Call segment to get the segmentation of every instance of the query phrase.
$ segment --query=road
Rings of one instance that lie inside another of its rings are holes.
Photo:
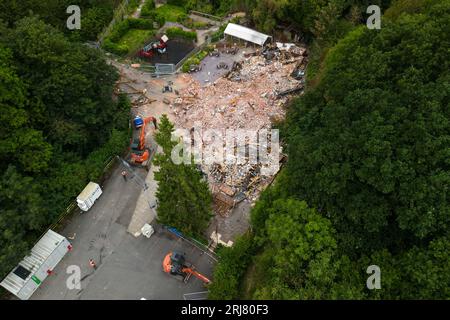
[[[184,251],[188,260],[196,266],[198,270],[207,276],[211,276],[213,261],[198,249],[155,225],[155,234],[149,239],[142,236],[135,238],[126,231],[129,224],[141,190],[136,177],[131,177],[125,182],[120,173],[122,168],[117,166],[108,180],[104,183],[102,195],[87,213],[77,213],[60,234],[70,238],[74,236],[73,240],[69,239],[73,246],[73,250],[69,252],[55,269],[53,274],[46,279],[32,297],[32,299],[65,299],[69,300],[80,299],[129,299],[134,300],[144,298],[148,300],[152,299],[183,299],[183,295],[205,290],[202,281],[192,277],[189,282],[185,284],[163,272],[161,263],[166,253],[172,250]],[[66,282],[69,275],[66,271],[69,265],[78,265],[81,270],[81,289],[68,289]],[[90,267],[88,262],[91,257],[97,264],[96,270]],[[142,170],[136,170],[140,177],[144,179],[146,171]]]

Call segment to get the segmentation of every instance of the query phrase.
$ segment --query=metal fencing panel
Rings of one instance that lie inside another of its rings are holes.
[[[156,65],[155,63],[155,73],[158,74],[174,74],[176,70],[174,64],[161,64],[157,63]]]

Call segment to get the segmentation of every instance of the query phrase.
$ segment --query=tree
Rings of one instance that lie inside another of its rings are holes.
[[[30,97],[27,108],[32,117],[30,117],[32,126],[40,129],[57,150],[71,151],[83,156],[107,141],[109,133],[115,124],[113,120],[118,109],[117,104],[112,101],[113,86],[118,77],[117,71],[111,66],[107,64],[100,53],[81,44],[69,42],[61,32],[34,17],[21,19],[13,30],[8,29],[7,33],[2,35],[3,42],[10,47],[17,62],[17,73],[22,79],[26,79],[27,87]]]
[[[448,112],[449,74],[449,34],[445,22],[449,17],[450,2],[424,15],[402,16],[394,23],[386,22],[381,30],[374,31],[363,27],[352,32],[337,44],[327,56],[320,84],[292,105],[287,127],[289,159],[296,159],[288,162],[289,189],[291,194],[304,200],[330,218],[338,232],[338,240],[347,253],[357,256],[361,253],[384,248],[395,250],[442,234],[449,226],[450,208],[448,200],[448,187],[450,180],[448,149],[450,130],[450,117]]]
[[[29,118],[25,108],[27,103],[26,91],[25,86],[11,67],[12,61],[12,52],[0,45],[0,123],[2,124],[0,128],[0,169],[6,170],[7,163],[16,163],[23,171],[32,172],[38,172],[46,168],[51,155],[51,146],[44,141],[42,134],[38,131],[29,127]]]
[[[45,225],[48,212],[42,202],[38,186],[32,178],[23,176],[18,173],[15,167],[10,165],[0,178],[0,273],[2,276],[9,272],[17,262],[22,259],[24,255],[29,249],[33,239],[33,235],[37,236],[39,231]],[[20,212],[16,209],[20,207]]]
[[[129,140],[128,127],[130,104],[124,97],[119,97],[118,101],[113,100],[113,87],[118,75],[116,70],[105,62],[103,54],[79,43],[72,43],[59,31],[36,17],[27,17],[7,26],[0,23],[0,236],[0,278],[4,277],[23,257],[46,228],[58,219],[61,213],[90,180],[97,180],[103,172],[105,161],[112,156],[121,152]],[[14,1],[1,2],[0,6],[20,4]],[[42,6],[56,3],[49,1]],[[10,14],[1,11],[0,15]]]
[[[220,259],[218,264],[214,270],[213,280],[208,289],[209,293],[207,298],[215,300],[227,300],[238,299],[241,295],[240,291],[241,287],[242,279],[246,271],[249,264],[252,260],[256,247],[253,241],[253,237],[251,233],[247,233],[237,239],[236,240],[232,247],[221,247],[218,251],[218,255]]]
[[[269,210],[270,216],[266,223],[268,242],[266,246],[272,248],[273,256],[273,266],[269,274],[271,279],[267,285],[257,290],[255,294],[256,298],[273,299],[318,299],[327,297],[336,273],[334,262],[334,256],[337,245],[334,236],[334,231],[329,220],[324,218],[313,209],[308,208],[305,202],[292,199],[277,199]]]
[[[3,20],[9,27],[13,27],[15,23],[23,18],[35,15],[39,16],[41,20],[66,34],[69,38],[83,41],[90,40],[96,40],[98,35],[113,17],[113,9],[119,2],[116,0],[79,0],[75,2],[70,0],[48,0],[44,1],[38,0],[10,0],[0,2],[0,20]],[[82,11],[81,20],[82,29],[75,31],[69,30],[66,26],[66,22],[69,15],[65,10],[71,5],[78,5]]]
[[[192,165],[181,164],[177,165],[172,161],[171,156],[172,149],[177,142],[171,141],[171,137],[174,130],[173,124],[169,121],[166,115],[163,115],[160,120],[159,129],[155,136],[155,141],[162,147],[163,152],[155,156],[154,164],[160,167],[155,174],[155,180],[158,181],[158,189],[156,195],[159,203],[158,208],[158,219],[161,223],[175,227],[187,234],[192,235],[202,235],[206,229],[212,216],[212,196],[207,183],[203,178],[201,172]]]
[[[241,297],[269,299],[448,299],[448,247],[449,212],[448,191],[449,180],[448,151],[450,132],[448,107],[450,82],[449,67],[449,29],[445,21],[449,19],[450,1],[427,1],[422,3],[420,15],[393,15],[393,21],[385,21],[382,30],[372,31],[365,28],[357,28],[342,39],[327,53],[317,84],[290,105],[286,123],[281,128],[288,145],[288,163],[271,187],[264,192],[252,211],[253,244],[258,246],[258,252],[244,268],[246,272]],[[381,268],[381,290],[366,289],[367,269],[372,264]],[[335,23],[324,15],[321,35]],[[417,2],[410,11],[418,12]]]

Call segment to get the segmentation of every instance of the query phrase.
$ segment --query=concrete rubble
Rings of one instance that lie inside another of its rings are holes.
[[[303,75],[306,64],[306,49],[291,45],[287,48],[274,46],[262,52],[258,51],[245,57],[243,61],[235,62],[224,76],[211,83],[202,84],[187,74],[181,75],[188,84],[186,88],[180,91],[178,96],[170,101],[170,109],[177,128],[190,129],[201,124],[202,130],[211,129],[224,130],[229,129],[258,130],[271,128],[274,122],[284,119],[286,111],[284,107],[288,101],[291,93],[302,91],[304,83]],[[274,174],[267,176],[261,174],[261,164],[241,164],[227,165],[223,163],[215,163],[211,165],[201,165],[202,171],[207,174],[209,183],[214,195],[216,213],[225,215],[238,203],[244,199],[255,200],[259,194],[274,179]]]

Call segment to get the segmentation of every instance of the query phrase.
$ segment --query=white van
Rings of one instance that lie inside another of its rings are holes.
[[[84,211],[88,211],[94,204],[95,201],[99,198],[102,193],[102,191],[100,187],[97,183],[91,182],[89,182],[89,183],[84,189],[78,196],[77,199],[77,203],[80,209]]]

